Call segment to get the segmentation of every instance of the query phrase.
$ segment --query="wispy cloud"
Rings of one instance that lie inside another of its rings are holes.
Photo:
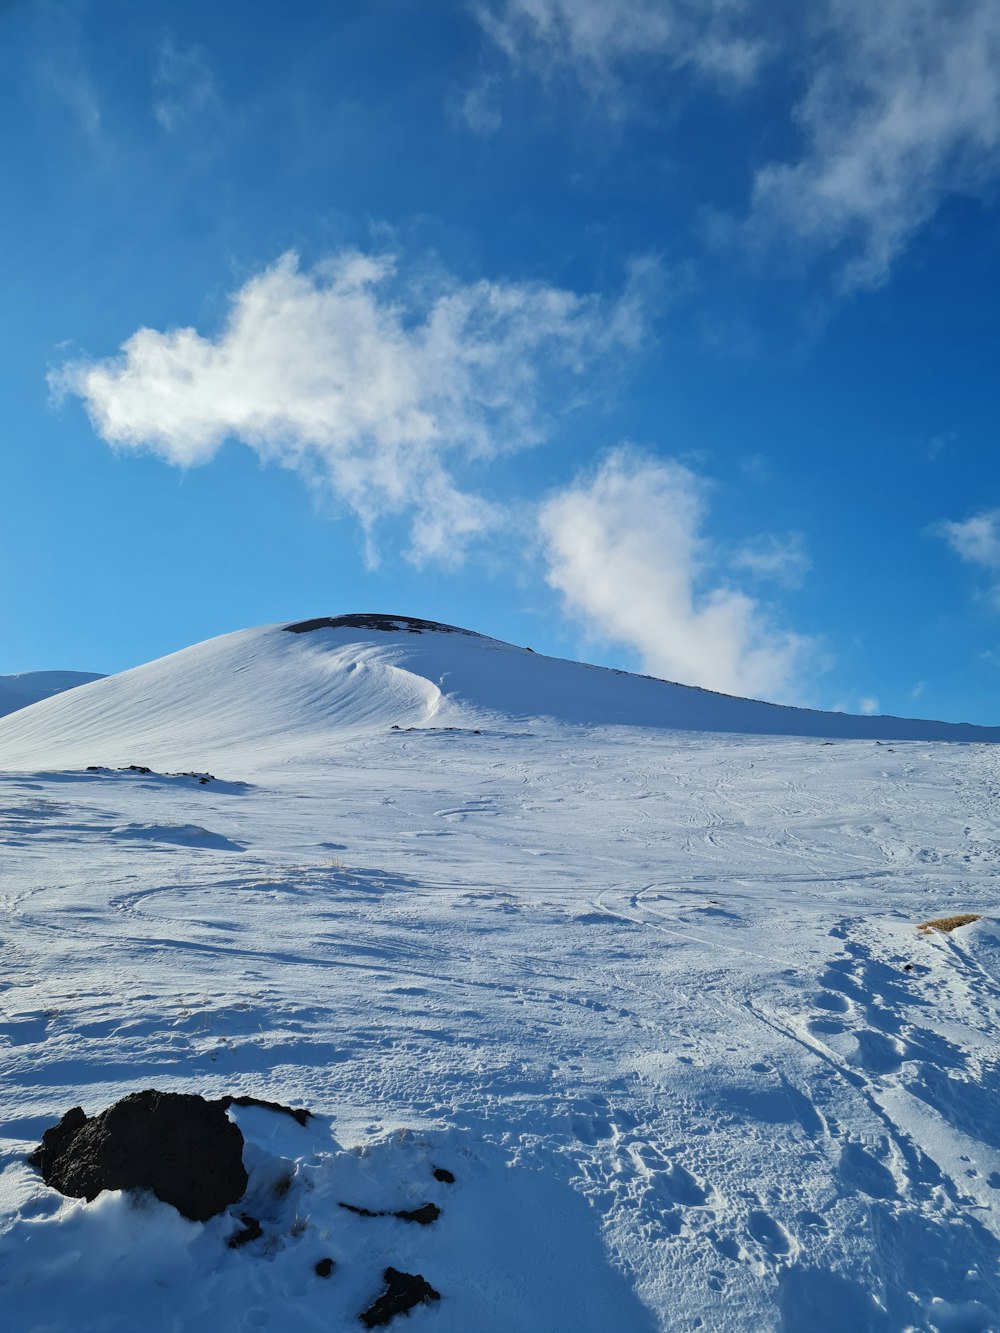
[[[83,31],[83,14],[74,8],[38,5],[30,13],[35,25],[33,36],[39,54],[34,70],[48,101],[67,112],[75,128],[99,160],[108,148],[100,84],[93,70]]]
[[[748,231],[759,242],[799,243],[802,253],[835,251],[841,259],[841,285],[848,290],[880,286],[908,242],[949,193],[977,193],[1000,173],[1000,8],[994,0],[831,0],[810,10],[801,61],[809,71],[807,91],[796,112],[804,149],[796,161],[766,164],[756,175]]]
[[[736,551],[732,561],[733,568],[744,571],[760,580],[770,580],[783,587],[793,589],[801,586],[811,566],[811,562],[806,549],[803,534],[794,532],[786,534],[764,534],[746,543]]]
[[[942,521],[934,526],[933,532],[947,541],[954,551],[963,560],[991,571],[1000,570],[1000,508],[982,512],[962,521]]]
[[[495,0],[477,5],[476,12],[485,31],[512,63],[548,79],[558,72],[570,72],[591,95],[607,98],[621,91],[629,67],[640,59],[659,58],[673,67],[687,66],[728,85],[743,85],[754,79],[764,47],[750,31],[751,8],[742,0]]]
[[[942,521],[935,524],[929,529],[930,533],[943,539],[964,562],[979,568],[990,575],[989,597],[1000,611],[1000,508],[981,512],[961,521]]]
[[[928,462],[935,462],[949,449],[954,445],[958,438],[958,432],[951,430],[933,435],[927,442],[924,448],[924,454]]]
[[[496,133],[504,122],[496,100],[496,79],[489,76],[483,76],[457,99],[453,107],[454,112],[465,125],[475,133],[486,136]]]
[[[803,91],[790,112],[800,145],[787,159],[766,161],[753,175],[749,212],[742,224],[713,215],[706,218],[708,236],[803,262],[819,257],[834,262],[838,284],[845,292],[881,286],[912,239],[950,194],[979,195],[1000,176],[1000,6],[993,0],[825,0],[805,6],[768,7],[737,0],[480,0],[475,11],[486,34],[514,67],[549,81],[569,73],[595,103],[620,116],[640,94],[642,69],[692,70],[717,87],[731,89],[753,85],[765,60],[776,62],[788,78],[801,80]],[[473,118],[478,103],[470,93]]]
[[[149,449],[171,463],[185,467],[209,462],[227,438],[239,439],[263,458],[300,472],[348,506],[361,521],[370,543],[376,522],[387,515],[409,516],[412,560],[461,561],[469,541],[497,523],[494,507],[466,486],[463,474],[506,451],[541,442],[549,431],[549,410],[599,361],[640,348],[649,331],[647,294],[655,285],[650,260],[637,264],[616,300],[533,283],[459,282],[441,275],[401,281],[394,258],[347,251],[306,272],[293,252],[250,279],[234,294],[226,323],[213,338],[188,327],[161,332],[142,327],[124,343],[117,358],[68,364],[50,376],[54,390],[80,395],[100,436],[118,449]]]
[[[627,446],[609,453],[593,475],[582,477],[544,502],[538,520],[550,585],[561,594],[567,613],[580,621],[594,639],[625,644],[638,653],[647,672],[678,681],[733,693],[787,700],[796,697],[805,665],[815,656],[815,642],[777,626],[765,606],[712,573],[713,551],[703,529],[707,510],[707,486],[692,470],[678,462],[651,457]]]
[[[153,81],[154,95],[153,110],[155,118],[164,131],[169,132],[219,107],[219,96],[206,52],[200,47],[193,47],[183,50],[176,45],[172,36],[168,33],[162,37],[159,49],[157,70]]]

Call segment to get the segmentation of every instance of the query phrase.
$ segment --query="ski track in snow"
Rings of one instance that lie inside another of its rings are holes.
[[[593,1330],[980,1331],[1000,1328],[1000,934],[997,752],[988,746],[760,738],[576,727],[537,719],[474,735],[466,731],[352,732],[324,754],[221,775],[251,784],[239,790],[116,774],[0,772],[0,1045],[0,1290],[9,1327],[20,1329],[354,1329],[387,1264],[424,1275],[443,1299],[408,1316],[413,1330],[564,1333]],[[240,1112],[252,1182],[245,1207],[263,1220],[265,1239],[236,1252],[225,1248],[231,1217],[195,1225],[158,1202],[107,1194],[88,1206],[47,1191],[23,1155],[70,1105],[94,1112],[145,1086],[215,1095],[244,1092],[315,1110],[307,1129],[263,1111]],[[429,1228],[344,1214],[343,1198],[375,1210],[439,1203],[442,1217]],[[952,936],[918,934],[918,921],[958,910],[986,918]],[[326,1254],[338,1265],[327,1281],[312,1268]],[[432,1167],[453,1169],[456,1185],[436,1184]]]

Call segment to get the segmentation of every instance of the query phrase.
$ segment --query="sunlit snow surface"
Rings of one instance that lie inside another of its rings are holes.
[[[474,638],[268,630],[235,635],[29,708],[0,722],[0,1042],[0,1323],[19,1330],[348,1330],[380,1292],[386,1265],[423,1275],[443,1297],[390,1327],[453,1333],[606,1333],[610,1330],[988,1330],[1000,1327],[999,887],[1000,751],[987,744],[738,736],[638,724],[652,684],[604,673],[582,704],[602,725],[573,720],[584,672]],[[23,1156],[71,1105],[93,1113],[143,1087],[217,1095],[243,1092],[315,1110],[309,1127],[260,1109],[235,1112],[248,1141],[249,1196],[227,1216],[196,1225],[154,1200],[105,1194],[89,1206],[48,1191]],[[345,1212],[342,1201],[380,1211],[437,1203],[443,1214],[431,1227]],[[961,910],[986,918],[949,936],[917,934],[917,921]],[[261,1219],[264,1238],[236,1251],[225,1247],[241,1210]],[[215,773],[227,783],[114,771],[129,763]],[[337,1263],[327,1280],[312,1271],[323,1256]],[[611,706],[634,715],[605,726]]]

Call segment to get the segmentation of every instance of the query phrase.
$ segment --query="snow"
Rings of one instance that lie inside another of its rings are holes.
[[[102,678],[99,674],[71,671],[41,671],[0,676],[0,717],[56,694]]]
[[[423,1275],[442,1297],[390,1326],[447,1333],[709,1330],[987,1330],[1000,1328],[1000,1067],[996,1036],[1000,999],[997,732],[784,710],[562,662],[471,635],[332,629],[293,635],[276,626],[229,635],[0,720],[1,950],[0,1292],[7,1326],[21,1330],[356,1329],[388,1266]],[[261,1108],[231,1110],[247,1137],[248,1196],[227,1215],[199,1225],[152,1199],[106,1194],[89,1204],[55,1195],[23,1160],[45,1129],[76,1103],[90,1113],[147,1086],[214,1096],[242,1092],[314,1110],[308,1126]],[[341,1202],[389,1212],[435,1202],[442,1214],[431,1226],[346,1212]],[[983,918],[949,935],[918,933],[920,920],[967,910]],[[262,1221],[262,1239],[229,1250],[241,1210]],[[326,1256],[337,1266],[324,1280],[313,1269]]]

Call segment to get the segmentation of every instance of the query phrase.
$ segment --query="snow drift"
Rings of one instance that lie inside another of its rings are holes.
[[[1000,729],[884,716],[863,717],[776,705],[546,656],[455,627],[400,616],[350,615],[254,628],[221,636],[123,673],[95,681],[0,720],[0,767],[11,768],[68,767],[133,762],[206,767],[241,764],[245,769],[321,758],[346,739],[395,727],[496,728],[543,718],[577,726],[618,726],[761,735],[877,740],[1000,741]]]

